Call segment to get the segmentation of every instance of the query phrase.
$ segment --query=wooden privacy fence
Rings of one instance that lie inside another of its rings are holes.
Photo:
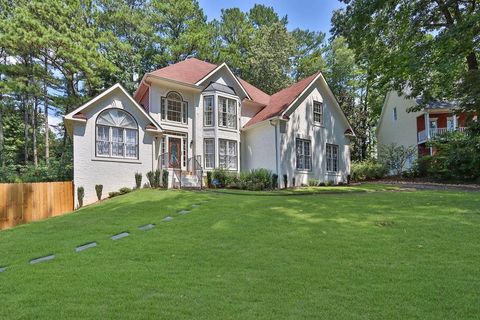
[[[25,183],[0,184],[0,230],[12,227],[16,225],[61,215],[74,210],[74,204],[73,181],[67,181],[65,182]]]

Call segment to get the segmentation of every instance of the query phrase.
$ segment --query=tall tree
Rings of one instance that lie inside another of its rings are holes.
[[[304,78],[316,72],[325,68],[325,62],[323,56],[325,49],[324,40],[325,42],[325,34],[322,32],[298,29],[299,28],[292,30],[291,34],[295,41],[295,52],[293,57],[294,73],[294,78],[297,80]]]
[[[423,0],[395,0],[391,1],[375,0],[341,0],[346,3],[346,8],[336,12],[332,18],[334,35],[343,35],[356,52],[358,58],[369,65],[369,72],[381,82],[399,91],[408,86],[411,90],[411,96],[423,96],[425,102],[434,99],[458,100],[464,111],[480,111],[480,76],[478,68],[478,58],[480,50],[480,10],[476,0],[467,1]]]

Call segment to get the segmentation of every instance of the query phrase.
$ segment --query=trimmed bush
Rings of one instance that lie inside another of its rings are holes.
[[[235,172],[228,171],[224,169],[215,169],[212,173],[213,180],[214,179],[218,181],[218,186],[222,188],[224,188],[236,182],[235,180],[236,176]]]
[[[212,173],[213,172],[209,171],[207,173],[207,186],[208,188],[212,188]]]
[[[100,201],[102,197],[103,187],[103,185],[95,185],[95,189],[98,200]]]
[[[126,194],[131,192],[133,190],[127,187],[124,187],[120,189],[119,192],[120,195]]]
[[[277,189],[278,187],[278,175],[276,174],[272,174],[272,189]]]
[[[272,174],[269,170],[261,168],[262,169],[253,169],[249,172],[243,173],[240,176],[239,182],[240,188],[245,188],[249,190],[261,190],[270,189],[272,186]]]
[[[141,188],[142,178],[142,174],[137,172],[136,174],[135,172],[135,179],[136,185],[136,189],[140,189]]]
[[[288,178],[287,174],[284,174],[283,176],[284,188],[287,188],[288,186]]]
[[[317,179],[308,179],[308,186],[318,186],[319,184],[319,180]]]
[[[84,188],[81,186],[77,188],[77,196],[78,200],[79,208],[83,206],[84,192]]]
[[[162,180],[163,188],[167,189],[168,187],[168,182],[169,174],[168,170],[164,169],[162,173]]]
[[[152,188],[156,187],[154,186],[155,182],[154,177],[154,172],[152,171],[148,171],[146,175],[149,182],[150,187]]]
[[[360,162],[353,162],[351,166],[351,173],[350,173],[352,181],[361,181],[368,180],[379,179],[383,177],[388,173],[388,169],[384,164],[377,162],[373,160],[367,160]]]
[[[109,192],[108,194],[110,199],[111,198],[121,195],[120,194],[120,192],[116,191],[112,192]]]
[[[154,176],[154,188],[159,188],[161,185],[161,176],[162,172],[161,171],[157,169],[156,171],[155,169]]]
[[[325,182],[325,186],[330,186],[334,185],[334,182],[332,180],[328,180]]]

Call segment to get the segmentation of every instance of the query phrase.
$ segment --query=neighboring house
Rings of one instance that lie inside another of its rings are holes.
[[[406,146],[415,146],[417,149],[417,156],[428,155],[432,155],[434,151],[425,144],[428,140],[449,131],[458,131],[463,132],[466,128],[466,117],[463,113],[458,115],[454,113],[455,109],[455,105],[451,103],[438,101],[429,103],[419,111],[407,112],[410,108],[418,106],[422,104],[421,98],[413,99],[407,98],[403,95],[399,95],[396,91],[391,91],[386,96],[376,132],[377,133],[377,146],[394,144]],[[409,168],[415,159],[411,159],[407,165]]]
[[[121,85],[117,84],[65,116],[65,125],[73,139],[74,153],[74,182],[76,186],[83,186],[85,190],[85,204],[95,201],[95,184],[104,184],[104,195],[123,187],[135,186],[134,173],[142,173],[144,182],[147,171],[169,169],[169,187],[199,187],[206,171],[222,168],[236,172],[258,168],[266,168],[279,175],[279,183],[285,173],[291,186],[294,179],[296,185],[306,184],[312,178],[336,183],[347,180],[350,168],[350,140],[354,134],[322,74],[318,72],[271,96],[234,75],[226,64],[216,65],[192,58],[146,74],[132,98]]]

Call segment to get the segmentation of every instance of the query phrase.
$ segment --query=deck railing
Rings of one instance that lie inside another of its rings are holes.
[[[448,132],[458,131],[463,133],[464,132],[465,132],[467,128],[465,127],[458,127],[454,129],[455,128],[440,127],[442,128],[430,128],[430,139],[432,139],[442,135]],[[421,142],[425,142],[429,138],[428,133],[428,129],[421,131],[417,133],[417,141],[421,143]]]

